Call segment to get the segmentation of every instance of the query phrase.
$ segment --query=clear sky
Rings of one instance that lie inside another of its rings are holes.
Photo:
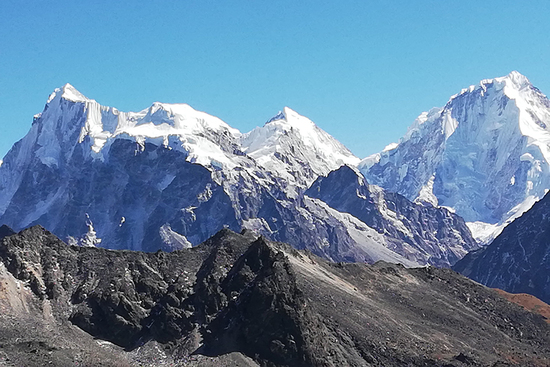
[[[68,81],[89,98],[124,111],[137,111],[149,107],[153,102],[184,103],[216,116],[244,132],[262,124],[284,107],[288,106],[311,119],[362,158],[401,138],[418,114],[435,106],[443,106],[452,95],[482,79],[504,76],[514,69],[525,75],[544,93],[550,94],[550,1],[407,1],[353,1],[349,0],[329,1],[291,0],[263,1],[201,0],[147,1],[1,0],[0,8],[0,157],[29,130],[34,114],[41,112],[49,94]]]

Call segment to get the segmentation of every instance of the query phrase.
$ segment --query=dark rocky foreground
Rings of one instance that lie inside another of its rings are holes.
[[[225,229],[197,247],[170,253],[148,253],[68,246],[43,228],[36,226],[13,235],[5,226],[0,234],[0,288],[0,366],[148,366],[152,365],[217,366],[550,366],[550,327],[543,318],[507,301],[496,292],[447,269],[423,268],[412,269],[381,262],[373,265],[326,262],[306,252],[297,251],[284,244],[269,242],[248,232],[240,235]]]

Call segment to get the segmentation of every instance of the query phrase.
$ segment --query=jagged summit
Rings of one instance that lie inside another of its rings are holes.
[[[149,107],[138,112],[122,112],[115,108],[101,105],[96,101],[83,95],[69,83],[51,93],[44,112],[35,116],[35,120],[42,125],[35,134],[45,144],[39,143],[44,147],[47,140],[55,141],[65,135],[57,150],[72,151],[77,144],[85,144],[88,148],[86,154],[91,154],[100,159],[105,159],[103,149],[109,148],[116,139],[133,139],[143,150],[147,142],[187,152],[189,160],[206,165],[234,167],[233,153],[241,133],[216,117],[197,110],[186,104],[172,104],[156,102]],[[78,129],[78,138],[74,138],[74,129]],[[62,107],[57,106],[63,101],[66,105]],[[44,133],[49,137],[44,140]]]
[[[292,109],[285,106],[283,110],[278,112],[276,115],[266,122],[266,126],[268,124],[277,123],[281,124],[286,128],[294,128],[303,129],[308,127],[313,128],[317,127],[315,123],[305,116],[301,115]]]
[[[356,157],[343,145],[308,118],[287,107],[286,107],[263,126],[254,129],[242,137],[241,142],[247,154],[256,160],[270,171],[281,171],[290,161],[293,168],[302,172],[299,177],[291,172],[286,178],[290,181],[301,186],[307,186],[319,175],[325,175],[344,164],[357,165],[361,159]]]
[[[539,94],[540,93],[531,83],[527,77],[516,71],[512,71],[506,76],[483,80],[477,85],[471,85],[470,87],[462,89],[461,92],[451,97],[448,104],[457,97],[466,93],[471,93],[477,90],[479,93],[484,94],[489,87],[496,87],[497,90],[502,90],[509,98],[514,99],[518,98],[518,93],[523,92],[521,93],[529,92],[529,90],[533,90]]]
[[[79,92],[75,87],[68,83],[63,86],[55,89],[49,97],[47,103],[51,102],[57,97],[65,99],[69,101],[76,102],[80,102],[84,103],[92,100],[89,99]]]
[[[278,113],[267,121],[266,124],[270,123],[274,121],[282,120],[286,119],[286,117],[283,111],[279,111]]]
[[[497,78],[494,80],[505,79],[510,80],[510,81],[519,86],[521,86],[532,85],[528,78],[522,74],[515,70],[510,72],[507,76],[501,78]]]
[[[503,83],[509,86],[512,86],[518,88],[522,88],[528,86],[532,86],[532,85],[528,78],[522,74],[517,71],[513,71],[506,75],[506,76],[488,79],[485,79],[480,82],[479,86],[484,86],[495,83]]]

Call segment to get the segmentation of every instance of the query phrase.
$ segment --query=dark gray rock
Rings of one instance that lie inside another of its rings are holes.
[[[9,236],[17,233],[11,229],[11,228],[6,225],[2,225],[1,227],[0,225],[0,239],[4,237]]]
[[[498,237],[488,246],[469,254],[452,267],[457,271],[477,281],[490,287],[499,288],[512,293],[527,293],[535,296],[547,303],[550,301],[550,198],[547,194],[543,199],[533,205],[533,207],[506,227]]]
[[[403,254],[409,259],[423,263],[427,262],[436,266],[448,267],[464,256],[467,252],[479,248],[463,219],[444,208],[437,208],[430,205],[421,205],[413,203],[401,195],[393,193],[368,185],[361,173],[347,166],[343,166],[332,172],[326,177],[319,177],[305,193],[308,196],[320,199],[336,210],[351,214],[369,226],[384,234],[391,239],[391,249],[398,253]]]
[[[523,366],[540,366],[550,364],[550,327],[543,318],[507,301],[496,292],[471,281],[449,269],[423,268],[413,269],[382,262],[372,265],[327,262],[309,253],[296,250],[286,244],[270,242],[249,232],[238,234],[225,229],[195,248],[176,251],[149,253],[68,246],[40,226],[0,239],[0,284],[9,284],[0,300],[4,317],[0,318],[0,357],[20,365],[68,365],[80,363],[95,365],[152,365],[173,364],[195,366],[235,365],[242,366],[495,366],[512,360]],[[90,336],[117,344],[92,341]],[[68,321],[85,331],[80,333]]]

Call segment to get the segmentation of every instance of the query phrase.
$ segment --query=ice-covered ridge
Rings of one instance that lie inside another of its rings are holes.
[[[550,185],[550,101],[519,72],[514,71],[503,77],[483,80],[477,85],[473,85],[452,96],[443,108],[435,108],[421,114],[393,149],[380,152],[364,159],[359,166],[370,182],[377,184],[390,191],[399,192],[411,200],[449,207],[468,221],[476,236],[483,241],[491,238],[515,217],[543,196]]]
[[[137,151],[145,149],[147,143],[185,152],[188,160],[214,170],[235,168],[243,165],[243,160],[255,159],[256,163],[288,182],[289,191],[308,185],[319,175],[323,175],[345,164],[356,166],[359,161],[349,150],[309,119],[286,107],[263,125],[244,135],[220,119],[201,111],[196,110],[187,104],[172,104],[156,102],[146,109],[136,112],[124,112],[112,107],[103,106],[95,100],[86,97],[69,84],[52,92],[44,112],[34,117],[43,127],[38,137],[45,142],[40,150],[44,156],[40,158],[45,165],[56,165],[63,150],[71,150],[76,142],[90,145],[90,154],[96,159],[104,160],[114,140],[119,139],[135,140],[138,146]],[[45,140],[55,139],[64,134],[64,143],[50,144]],[[78,138],[74,139],[74,129],[79,129]],[[64,133],[70,128],[70,133]]]
[[[329,172],[345,164],[356,167],[360,159],[353,155],[348,149],[306,117],[286,106],[281,112],[271,119],[262,127],[258,127],[241,137],[241,143],[246,153],[270,171],[282,171],[284,166],[289,164],[301,174],[289,172],[285,178],[297,185],[308,185],[319,175],[325,175]]]
[[[171,149],[179,149],[188,152],[188,160],[208,166],[224,166],[231,168],[236,165],[231,159],[232,153],[228,147],[237,142],[241,134],[238,130],[231,127],[220,119],[204,112],[198,111],[186,104],[171,104],[156,102],[148,108],[138,112],[123,112],[111,107],[102,106],[96,101],[86,97],[70,84],[67,84],[55,90],[49,97],[47,108],[49,115],[41,120],[52,119],[52,113],[59,113],[61,109],[57,106],[65,100],[70,103],[83,103],[85,118],[82,124],[78,142],[83,143],[87,138],[91,139],[91,151],[99,157],[102,150],[111,141],[119,137],[126,138],[133,138],[142,148],[147,141],[157,144],[163,144]],[[43,114],[38,114],[35,119],[41,119]]]

